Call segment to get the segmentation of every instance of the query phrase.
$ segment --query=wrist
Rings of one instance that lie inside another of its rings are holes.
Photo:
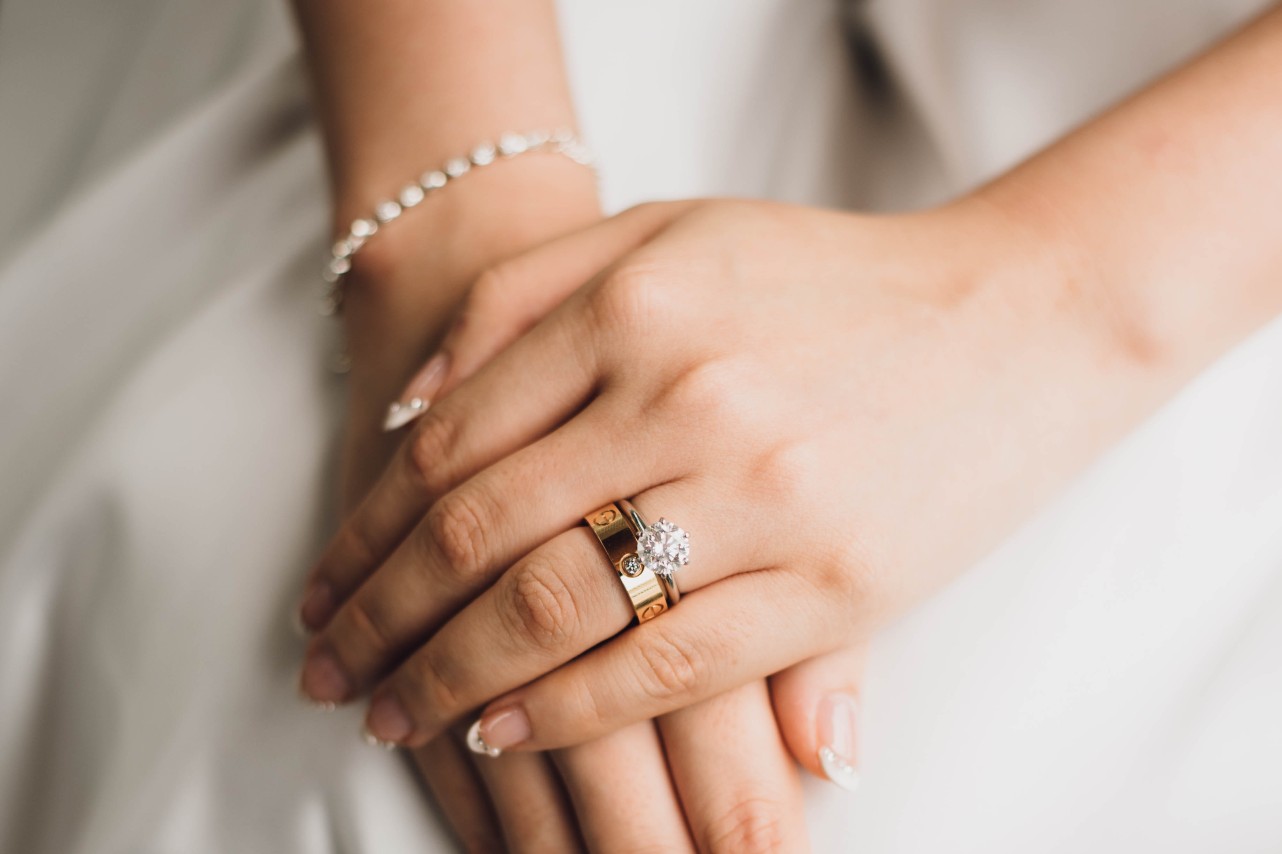
[[[562,156],[535,154],[492,163],[433,193],[427,199],[378,231],[353,258],[352,268],[345,280],[342,318],[353,363],[354,384],[375,375],[393,384],[402,384],[438,342],[457,307],[479,274],[495,263],[555,237],[589,225],[600,217],[592,170]]]
[[[500,157],[431,192],[416,205],[403,209],[397,218],[380,226],[352,258],[351,289],[363,288],[385,296],[390,286],[396,291],[427,277],[437,281],[472,277],[478,269],[557,234],[591,223],[600,217],[594,170],[555,151],[539,151],[508,158]],[[370,218],[378,199],[397,198],[384,181],[376,190],[368,187],[339,196],[334,207],[334,233],[344,234],[354,220]],[[400,187],[413,182],[420,172],[401,176]],[[414,269],[414,278],[407,283],[404,273]]]

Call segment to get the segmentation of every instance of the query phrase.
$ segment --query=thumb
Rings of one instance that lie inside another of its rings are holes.
[[[867,646],[859,643],[800,663],[770,678],[772,701],[778,726],[790,751],[800,764],[810,772],[849,791],[855,791],[859,781],[857,767],[858,701],[865,665]]]
[[[385,432],[395,431],[420,417],[437,400],[470,376],[547,315],[579,287],[648,240],[686,207],[681,203],[653,203],[636,207],[581,231],[551,241],[497,265],[482,273],[470,290],[436,354],[429,359],[390,406],[383,426]]]

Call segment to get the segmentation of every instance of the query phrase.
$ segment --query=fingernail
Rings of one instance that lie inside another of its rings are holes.
[[[532,733],[528,717],[520,706],[512,705],[486,714],[471,726],[468,735],[468,746],[475,752],[497,757],[504,750],[509,749],[529,739]]]
[[[350,680],[332,654],[324,651],[314,650],[307,655],[300,679],[300,687],[304,694],[313,701],[320,703],[337,703],[345,700],[351,689]]]
[[[399,744],[411,735],[414,724],[400,702],[393,694],[381,694],[373,700],[367,714],[365,724],[367,732],[381,742]]]
[[[384,750],[391,751],[398,747],[397,743],[382,740],[370,732],[368,728],[364,728],[362,734],[363,738],[366,744],[370,746],[383,748]]]
[[[427,403],[421,398],[415,397],[403,403],[398,400],[390,404],[382,426],[383,432],[393,432],[405,426],[415,420],[427,411]]]
[[[300,699],[312,707],[320,711],[329,712],[334,711],[337,707],[336,703],[325,701],[318,701],[307,695],[299,684],[297,693]]]
[[[306,589],[297,613],[298,620],[303,630],[313,632],[323,628],[333,615],[336,604],[332,586],[328,582],[322,581],[313,581]]]
[[[835,692],[827,695],[821,702],[817,719],[817,727],[820,746],[819,759],[825,774],[829,780],[847,791],[855,791],[859,783],[859,774],[855,766],[856,721],[858,706],[854,697],[845,693]]]
[[[443,352],[433,356],[406,386],[398,400],[390,404],[383,426],[384,432],[391,432],[401,428],[415,420],[427,411],[433,399],[443,384],[449,363],[449,355]]]

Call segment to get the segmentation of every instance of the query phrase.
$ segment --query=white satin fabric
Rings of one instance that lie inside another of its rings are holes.
[[[292,682],[301,647],[287,625],[301,575],[325,534],[341,384],[324,370],[335,332],[313,309],[326,215],[319,147],[306,108],[296,44],[282,8],[253,0],[133,0],[105,5],[81,0],[5,0],[0,9],[0,692],[0,850],[16,852],[383,852],[448,850],[447,837],[401,762],[358,741],[358,710],[319,715],[296,701]],[[1094,467],[996,553],[879,639],[866,686],[862,732],[863,790],[854,798],[818,780],[808,784],[810,826],[817,851],[1279,851],[1282,843],[1282,440],[1282,324],[1274,324],[1222,360]],[[872,0],[844,12],[825,0],[568,1],[561,3],[568,58],[586,134],[605,162],[605,195],[612,210],[649,197],[740,194],[867,208],[903,207],[943,199],[1006,167],[1111,100],[1190,54],[1264,4],[1256,0]],[[848,41],[880,58],[852,63]]]

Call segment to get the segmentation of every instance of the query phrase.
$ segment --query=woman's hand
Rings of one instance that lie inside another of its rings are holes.
[[[580,844],[603,852],[657,846],[663,850],[806,850],[800,791],[784,742],[816,773],[823,771],[818,750],[825,745],[853,764],[853,698],[863,656],[855,650],[815,660],[773,681],[769,696],[759,682],[653,722],[642,722],[582,746],[554,752],[551,763],[539,754],[513,754],[473,766],[461,748],[463,736],[456,728],[413,752],[426,780],[459,835],[472,848],[484,850],[498,846],[497,831],[508,850],[572,850]],[[640,242],[633,236],[627,243],[607,242],[566,260],[570,266],[556,271],[540,265],[541,249],[526,254],[521,262],[496,267],[473,287],[437,356],[437,362],[422,369],[401,397],[438,399],[558,305],[579,282]],[[620,808],[619,792],[645,791],[648,808],[637,813]],[[853,787],[853,774],[835,776],[841,785]]]
[[[419,745],[477,706],[492,701],[480,727],[486,742],[507,749],[542,749],[581,743],[627,724],[666,713],[866,637],[871,629],[967,566],[1113,433],[1085,405],[1121,392],[1130,363],[1077,260],[979,198],[928,215],[872,218],[759,203],[721,202],[640,209],[539,250],[573,257],[610,240],[645,239],[429,412],[366,500],[327,549],[315,576],[346,600],[311,646],[302,685],[317,700],[342,701],[379,681],[366,722],[383,740]],[[695,557],[679,578],[688,596],[672,613],[619,635],[633,617],[580,514],[628,494],[648,518],[669,517],[691,531]],[[346,598],[375,565],[379,572]]]

